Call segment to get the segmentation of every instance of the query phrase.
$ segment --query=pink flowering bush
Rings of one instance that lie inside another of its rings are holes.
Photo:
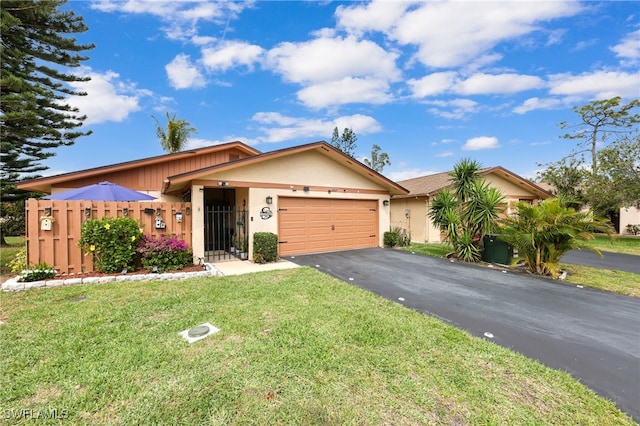
[[[193,256],[191,248],[189,248],[185,241],[180,239],[173,235],[169,236],[163,234],[159,239],[143,236],[136,250],[141,256],[141,263],[144,268],[151,270],[156,267],[158,271],[176,270],[193,264]]]

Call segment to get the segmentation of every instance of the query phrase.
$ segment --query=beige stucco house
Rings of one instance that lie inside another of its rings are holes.
[[[391,196],[407,195],[406,189],[324,142],[319,142],[263,153],[241,142],[229,143],[138,160],[22,182],[18,188],[50,194],[103,181],[109,181],[156,197],[158,202],[187,202],[191,204],[184,219],[191,221],[191,239],[194,257],[212,260],[213,255],[242,249],[252,258],[253,236],[255,232],[274,232],[279,236],[279,252],[281,256],[307,253],[383,246],[383,233],[390,228],[389,201]]]
[[[440,242],[442,239],[440,230],[431,223],[428,214],[433,196],[443,189],[451,185],[451,177],[448,172],[439,173],[396,182],[401,186],[409,190],[409,194],[399,194],[391,196],[391,229],[399,228],[406,231],[414,242]],[[551,194],[537,185],[502,167],[501,166],[482,169],[480,174],[487,183],[501,191],[506,199],[505,208],[507,215],[518,201],[532,201],[550,198]]]
[[[620,214],[619,218],[620,222],[620,229],[619,233],[622,235],[632,235],[627,230],[627,225],[636,225],[640,226],[640,203],[636,206],[624,207],[620,209]]]

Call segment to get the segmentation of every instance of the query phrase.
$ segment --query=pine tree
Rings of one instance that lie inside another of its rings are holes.
[[[375,143],[372,147],[371,155],[370,159],[365,158],[364,163],[369,167],[379,173],[382,173],[383,169],[391,164],[388,154],[385,152],[380,152],[382,148]]]
[[[353,130],[349,128],[345,128],[342,135],[339,135],[338,129],[339,128],[335,127],[333,132],[331,144],[339,150],[351,157],[354,158],[356,154],[355,151],[357,146],[356,142],[358,138]]]
[[[93,48],[94,44],[77,44],[76,39],[66,35],[86,32],[88,28],[81,17],[70,11],[59,10],[66,2],[62,0],[16,0],[0,2],[1,11],[0,32],[2,38],[0,88],[1,162],[0,177],[2,202],[22,200],[30,194],[15,188],[15,183],[31,174],[46,170],[41,161],[55,155],[54,148],[72,145],[78,137],[92,133],[79,130],[86,118],[76,109],[65,103],[66,97],[87,95],[86,93],[73,90],[66,83],[88,81],[89,78],[65,73],[64,68],[80,66],[88,58],[80,53]]]

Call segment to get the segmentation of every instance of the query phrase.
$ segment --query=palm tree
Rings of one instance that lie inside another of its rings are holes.
[[[196,129],[192,127],[188,121],[177,119],[175,113],[172,118],[167,111],[166,115],[167,119],[166,130],[152,114],[152,118],[156,123],[156,134],[164,150],[170,153],[175,153],[181,151],[184,147],[188,139],[191,134],[197,133]]]
[[[591,211],[586,212],[578,211],[566,206],[557,197],[543,201],[537,205],[532,205],[526,202],[521,202],[516,205],[515,213],[501,221],[504,226],[500,228],[499,239],[512,245],[517,249],[518,255],[513,262],[523,261],[531,272],[540,275],[548,275],[556,279],[560,274],[560,257],[571,249],[590,249],[600,256],[602,254],[596,249],[588,246],[584,242],[595,238],[594,232],[607,233],[613,240],[613,227],[604,219],[595,217]]]
[[[486,235],[497,232],[498,227],[497,223],[504,197],[498,189],[491,187],[482,180],[479,173],[480,167],[478,163],[464,158],[454,166],[454,170],[450,173],[452,180],[452,188],[446,188],[434,196],[429,214],[430,219],[445,235],[445,239],[453,246],[455,256],[465,261],[476,262],[480,260],[482,253],[482,238]]]

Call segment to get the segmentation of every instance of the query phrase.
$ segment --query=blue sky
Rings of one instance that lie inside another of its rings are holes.
[[[358,160],[368,156],[374,143],[388,153],[392,163],[383,173],[395,181],[450,169],[462,158],[473,158],[485,166],[500,165],[531,179],[543,163],[558,160],[570,152],[574,143],[560,138],[559,122],[580,119],[571,109],[597,99],[621,96],[626,101],[640,97],[640,8],[637,2],[484,1],[466,2],[314,2],[310,1],[200,2],[130,0],[126,1],[70,1],[66,7],[83,16],[90,30],[77,39],[97,44],[78,73],[93,77],[90,83],[76,84],[89,95],[68,100],[89,116],[85,124],[94,134],[78,139],[74,146],[58,148],[56,157],[46,160],[46,176],[163,154],[151,115],[163,121],[167,111],[189,121],[199,131],[189,142],[190,149],[239,139],[263,152],[321,140],[330,141],[333,128],[352,128],[358,137]]]

